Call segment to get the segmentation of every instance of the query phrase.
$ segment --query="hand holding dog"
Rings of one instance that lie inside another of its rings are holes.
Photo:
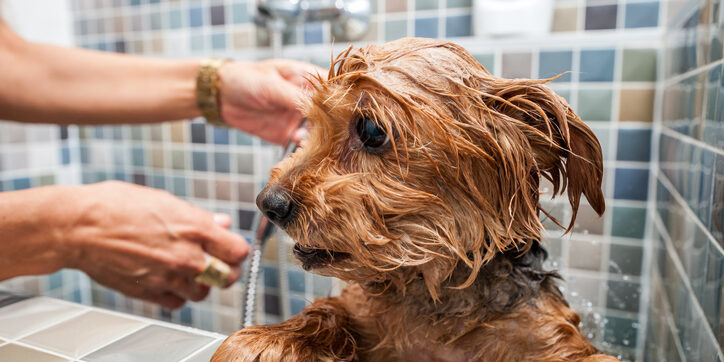
[[[269,142],[281,144],[291,140],[299,143],[305,131],[294,130],[301,123],[302,115],[298,108],[300,90],[309,88],[309,81],[304,77],[325,74],[324,70],[311,64],[297,61],[276,59],[258,62],[233,62],[223,66],[220,70],[221,83],[220,90],[222,117],[229,125],[255,135]]]

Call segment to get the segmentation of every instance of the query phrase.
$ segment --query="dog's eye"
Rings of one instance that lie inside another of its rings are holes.
[[[376,149],[388,144],[389,138],[384,129],[379,126],[368,117],[362,116],[358,121],[356,127],[357,133],[360,140],[368,149]]]

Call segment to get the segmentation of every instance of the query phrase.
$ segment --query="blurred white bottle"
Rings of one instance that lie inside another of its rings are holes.
[[[553,0],[474,0],[473,30],[475,35],[480,37],[493,36],[517,36],[521,35],[532,36],[541,36],[550,32],[553,13]]]

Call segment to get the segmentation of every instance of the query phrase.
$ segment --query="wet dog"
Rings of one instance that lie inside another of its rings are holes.
[[[315,360],[420,361],[474,360],[495,361],[567,361],[616,359],[600,354],[579,330],[580,317],[570,308],[556,285],[557,273],[542,269],[547,254],[540,244],[542,225],[538,214],[547,214],[539,204],[539,183],[543,177],[553,185],[555,195],[566,193],[573,211],[572,226],[583,195],[599,215],[605,210],[601,186],[603,168],[599,141],[562,98],[544,85],[548,80],[502,79],[489,74],[463,47],[437,40],[407,38],[382,45],[346,50],[334,60],[327,79],[318,78],[302,109],[311,124],[309,137],[296,152],[273,169],[271,179],[256,200],[262,212],[295,240],[294,253],[305,269],[348,282],[341,296],[317,299],[299,314],[279,324],[244,328],[229,337],[217,351],[213,361],[311,361]]]

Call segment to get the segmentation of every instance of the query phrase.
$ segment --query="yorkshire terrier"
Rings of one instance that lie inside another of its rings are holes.
[[[302,109],[310,124],[309,136],[298,150],[276,167],[256,202],[264,214],[296,240],[293,251],[305,269],[348,282],[340,297],[318,298],[300,313],[279,324],[247,327],[229,336],[211,360],[216,361],[312,361],[320,360],[367,361],[582,361],[617,360],[600,353],[586,338],[579,327],[580,317],[569,306],[556,285],[559,275],[542,267],[547,254],[542,246],[540,213],[550,216],[539,204],[539,183],[543,177],[553,185],[554,196],[566,191],[573,213],[567,232],[572,228],[582,195],[600,216],[605,209],[601,186],[603,169],[600,142],[563,99],[543,84],[550,80],[503,79],[493,76],[464,49],[452,43],[429,39],[405,38],[379,46],[348,49],[335,58],[326,81],[319,76]]]

